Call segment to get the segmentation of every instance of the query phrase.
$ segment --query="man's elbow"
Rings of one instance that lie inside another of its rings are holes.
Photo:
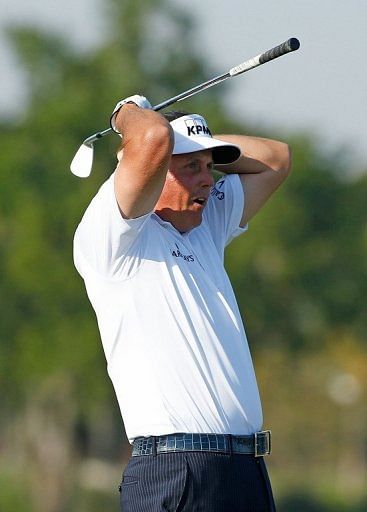
[[[291,172],[292,168],[292,152],[290,147],[287,143],[279,142],[276,157],[272,166],[273,170],[279,172],[282,176],[283,180],[287,178]]]
[[[162,123],[153,127],[145,132],[142,147],[151,154],[154,159],[159,159],[165,160],[171,156],[173,148],[174,142],[174,136],[173,131],[171,127],[168,122],[166,123]]]

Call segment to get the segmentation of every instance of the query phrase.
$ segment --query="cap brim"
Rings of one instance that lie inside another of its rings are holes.
[[[239,147],[219,140],[214,138],[205,137],[198,137],[199,140],[195,140],[193,136],[189,141],[184,140],[174,145],[173,155],[189,153],[205,150],[212,150],[213,160],[214,164],[228,164],[237,160],[241,156],[241,151]]]

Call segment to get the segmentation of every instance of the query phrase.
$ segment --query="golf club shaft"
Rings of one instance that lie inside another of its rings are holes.
[[[167,107],[177,102],[181,101],[190,97],[231,77],[236,76],[267,62],[275,59],[287,53],[297,50],[300,44],[297,38],[292,38],[279,45],[240,64],[232,68],[228,72],[213,78],[160,103],[153,107],[153,110],[157,111]],[[101,138],[105,135],[113,132],[112,128],[109,128],[94,134],[86,139],[82,144],[89,145]]]
[[[290,39],[279,45],[257,56],[242,63],[223,74],[213,78],[159,104],[152,108],[155,110],[159,110],[179,101],[186,99],[194,95],[203,90],[213,86],[229,78],[243,73],[251,69],[290,52],[294,51],[299,48],[300,44],[297,38],[290,38]]]

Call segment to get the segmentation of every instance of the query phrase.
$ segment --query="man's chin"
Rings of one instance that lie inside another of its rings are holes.
[[[196,227],[201,224],[203,215],[203,209],[199,209],[201,210],[190,210],[188,213],[188,220],[190,219],[191,222],[196,225],[193,227]]]
[[[181,212],[181,215],[176,219],[176,223],[175,227],[181,232],[187,232],[201,225],[202,221],[202,211],[187,210],[186,212]]]
[[[170,222],[178,231],[182,232],[186,232],[191,230],[199,226],[202,222],[203,208],[192,209],[192,208],[186,210],[176,211],[167,208],[159,210],[155,210],[155,213],[164,220]]]

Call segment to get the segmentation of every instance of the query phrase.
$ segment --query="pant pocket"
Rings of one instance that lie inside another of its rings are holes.
[[[139,493],[138,489],[139,487],[139,476],[137,473],[135,468],[131,468],[130,462],[124,471],[121,482],[118,488],[120,495],[120,512],[141,512],[137,506],[138,499]]]
[[[174,453],[170,454],[160,454],[157,456],[144,456],[134,458],[128,465],[125,471],[120,487],[120,502],[121,512],[182,512],[185,510],[186,492],[189,477],[188,472],[188,468],[185,456],[181,453]]]
[[[126,485],[136,484],[140,481],[139,480],[136,476],[130,475],[124,475],[120,485],[120,487],[122,487]]]

